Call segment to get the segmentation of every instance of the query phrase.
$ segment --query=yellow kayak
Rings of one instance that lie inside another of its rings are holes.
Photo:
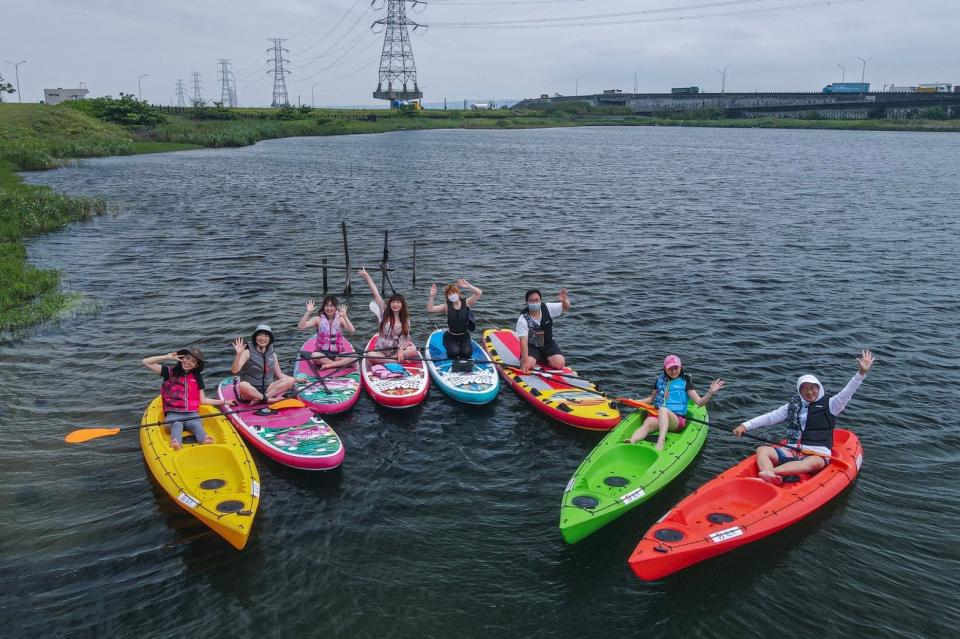
[[[147,465],[154,477],[164,490],[183,509],[195,516],[238,549],[243,549],[247,542],[259,503],[260,481],[257,469],[245,445],[224,416],[206,417],[202,422],[207,433],[215,443],[203,445],[196,443],[188,431],[184,431],[183,447],[177,452],[170,447],[170,433],[168,425],[145,426],[140,429],[140,443]],[[141,423],[146,424],[162,421],[164,417],[161,398],[157,396],[150,404],[144,413]],[[220,412],[211,406],[199,405],[201,416]]]

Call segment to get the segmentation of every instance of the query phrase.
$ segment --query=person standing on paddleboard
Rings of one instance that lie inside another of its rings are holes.
[[[246,344],[243,338],[237,338],[233,343],[235,355],[230,372],[235,375],[235,392],[238,399],[248,402],[276,401],[295,384],[294,378],[283,373],[273,348],[274,336],[270,327],[265,324],[259,324],[251,337],[252,348]]]
[[[173,450],[179,450],[182,445],[182,433],[184,428],[193,434],[197,442],[204,444],[211,444],[215,442],[205,431],[198,413],[199,404],[203,404],[224,407],[233,405],[233,402],[207,398],[204,393],[204,381],[201,373],[204,367],[203,351],[195,347],[189,347],[167,354],[144,358],[142,362],[148,369],[162,376],[161,395],[164,413],[164,420],[172,420],[170,445]],[[177,361],[176,365],[160,365],[164,361]]]
[[[456,283],[447,285],[444,290],[446,304],[434,305],[437,288],[436,284],[431,284],[426,310],[431,313],[439,313],[446,312],[448,328],[442,335],[442,341],[448,357],[452,359],[470,358],[473,353],[473,346],[470,336],[470,332],[475,329],[475,321],[470,309],[482,295],[482,290],[472,285],[466,279],[458,279]],[[462,299],[462,288],[472,293],[469,297]]]
[[[841,391],[835,395],[827,397],[820,381],[813,375],[803,375],[797,379],[797,394],[787,403],[775,410],[742,423],[732,431],[738,437],[751,430],[765,426],[786,422],[786,446],[759,446],[756,452],[759,478],[774,485],[781,485],[785,476],[817,472],[826,466],[832,453],[836,416],[840,414],[861,384],[874,361],[874,355],[868,350],[863,350],[858,360],[858,371]]]
[[[320,370],[341,367],[357,362],[356,357],[336,357],[340,355],[352,351],[344,337],[343,330],[353,333],[355,329],[347,314],[347,306],[339,303],[338,299],[332,295],[327,295],[322,301],[320,313],[315,317],[310,317],[317,306],[313,299],[307,300],[305,312],[296,327],[300,330],[306,330],[315,327],[317,332],[314,348],[312,355],[314,365],[318,365]]]
[[[686,416],[689,399],[699,406],[705,406],[725,385],[724,379],[717,379],[712,382],[706,394],[702,398],[695,389],[691,377],[683,371],[681,359],[672,353],[665,358],[662,371],[656,380],[653,390],[649,396],[641,401],[648,404],[652,403],[658,409],[656,414],[648,414],[643,423],[626,442],[635,443],[644,439],[656,428],[660,431],[655,448],[659,451],[663,449],[667,432],[680,432],[686,425]]]
[[[371,306],[379,320],[378,337],[373,351],[367,354],[368,361],[372,363],[379,363],[393,361],[402,362],[406,359],[416,359],[419,355],[416,346],[410,338],[410,330],[408,309],[404,296],[395,292],[388,301],[384,301],[371,277],[363,267],[358,272],[366,281],[373,295]]]
[[[518,319],[515,331],[520,342],[521,360],[521,371],[528,374],[538,363],[556,369],[565,368],[565,359],[559,346],[553,337],[553,318],[560,317],[563,312],[569,310],[571,306],[566,288],[562,288],[558,295],[558,302],[544,304],[540,291],[536,289],[528,290],[525,295],[526,305]]]

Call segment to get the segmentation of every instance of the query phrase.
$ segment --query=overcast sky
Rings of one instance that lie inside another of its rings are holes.
[[[865,78],[876,90],[889,83],[960,82],[960,0],[868,0],[827,4],[818,0],[764,0],[434,0],[407,12],[410,19],[431,26],[424,34],[411,34],[419,81],[427,102],[535,97],[542,93],[583,94],[616,87],[631,92],[637,75],[640,91],[661,92],[677,86],[697,85],[706,91],[720,91],[721,71],[727,64],[726,91],[815,90],[841,79],[843,64],[847,81],[860,81],[862,65],[857,56],[868,59]],[[175,80],[183,78],[191,95],[191,71],[201,72],[204,98],[218,100],[217,58],[230,58],[238,83],[238,99],[244,107],[270,104],[273,80],[266,74],[268,38],[285,37],[292,74],[287,79],[290,102],[310,103],[312,89],[318,105],[372,105],[383,35],[371,31],[371,22],[386,16],[386,8],[370,6],[369,0],[238,0],[215,2],[208,0],[34,0],[5,3],[0,12],[3,35],[0,44],[0,74],[15,83],[13,61],[28,60],[20,68],[21,100],[40,101],[43,88],[76,87],[84,81],[92,96],[137,92],[137,77],[143,74],[143,97],[155,103],[176,103]],[[652,13],[574,20],[574,26],[553,27],[556,22],[530,22],[531,27],[463,28],[446,24],[598,15],[656,10]]]

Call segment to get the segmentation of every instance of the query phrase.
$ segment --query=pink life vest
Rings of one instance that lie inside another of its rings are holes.
[[[331,322],[326,315],[321,313],[320,318],[320,322],[317,328],[317,335],[315,345],[316,350],[332,351],[338,353],[343,353],[345,348],[341,325],[340,315],[338,311]]]
[[[200,390],[195,376],[189,373],[182,376],[174,376],[174,366],[169,366],[168,379],[163,381],[160,392],[162,399],[164,411],[183,412],[197,412],[200,401]]]

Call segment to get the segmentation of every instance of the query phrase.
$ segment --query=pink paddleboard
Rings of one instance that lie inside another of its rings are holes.
[[[393,408],[407,408],[420,404],[426,397],[429,386],[429,378],[426,363],[419,359],[406,361],[401,364],[373,364],[367,359],[362,359],[361,376],[364,387],[374,400],[381,405]],[[378,338],[374,334],[367,346],[367,350],[373,349]]]
[[[296,390],[305,389],[297,396],[315,412],[321,414],[332,414],[345,411],[352,407],[359,399],[361,387],[359,368],[355,363],[344,367],[321,370],[309,361],[297,358],[294,368],[294,376],[297,381]],[[301,351],[315,352],[316,337],[312,337],[303,344]],[[344,342],[349,353],[354,349],[344,337]]]
[[[260,406],[260,410],[246,411],[227,415],[228,419],[247,442],[269,458],[285,465],[304,470],[326,470],[340,466],[344,457],[344,447],[339,437],[327,423],[307,407],[272,410],[265,404],[249,404],[239,403],[239,408],[252,408]],[[218,387],[218,394],[223,401],[236,399],[233,376],[223,380]]]

